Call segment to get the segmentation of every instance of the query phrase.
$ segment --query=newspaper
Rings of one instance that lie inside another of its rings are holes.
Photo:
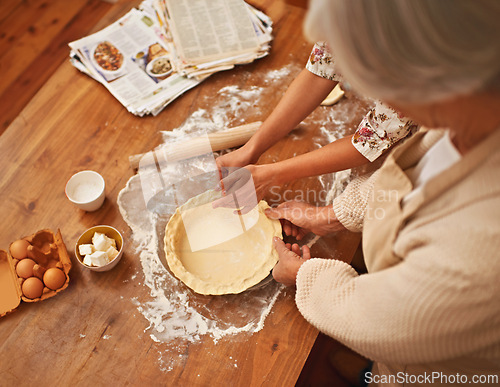
[[[165,106],[179,95],[198,84],[198,80],[185,77],[178,73],[174,73],[169,58],[169,52],[165,43],[159,36],[157,27],[151,18],[145,13],[133,8],[129,13],[114,23],[99,32],[69,44],[72,50],[72,63],[82,70],[82,64],[87,74],[101,83],[132,113],[141,116],[148,113],[157,114]]]
[[[265,15],[241,0],[146,0],[114,23],[98,32],[70,43],[70,61],[77,68],[105,86],[117,100],[135,115],[157,114],[178,96],[197,85],[213,73],[232,68],[237,64],[247,63],[267,55],[270,48],[272,25],[271,20]]]

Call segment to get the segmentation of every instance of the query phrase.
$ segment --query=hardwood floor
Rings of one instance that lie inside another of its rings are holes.
[[[341,344],[325,335],[320,334],[317,339],[306,362],[295,387],[355,387],[358,385],[353,385],[346,381],[331,364],[329,358],[332,353],[340,348],[344,348]]]
[[[1,74],[0,91],[0,135],[6,129],[63,61],[68,60],[69,50],[68,43],[88,34],[100,19],[114,6],[110,3],[100,0],[1,0],[0,5],[0,70]]]

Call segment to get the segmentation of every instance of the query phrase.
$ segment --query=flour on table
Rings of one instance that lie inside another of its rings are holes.
[[[165,226],[175,209],[171,206],[164,206],[161,202],[145,205],[139,175],[133,175],[120,193],[117,200],[121,214],[132,231],[131,243],[135,248],[142,267],[143,284],[149,291],[148,297],[136,297],[130,300],[150,325],[144,330],[154,342],[168,345],[168,354],[159,353],[159,362],[163,370],[168,371],[185,356],[183,346],[187,343],[195,343],[208,336],[215,342],[232,335],[250,335],[261,330],[278,297],[283,291],[283,286],[273,281],[240,294],[219,296],[205,296],[194,293],[172,275],[166,268],[163,241]],[[181,139],[190,135],[209,133],[225,128],[265,119],[274,107],[260,106],[260,99],[278,91],[284,93],[289,84],[302,68],[292,65],[263,74],[250,76],[261,77],[252,84],[264,84],[265,87],[250,86],[246,88],[227,86],[218,91],[218,105],[214,107],[208,96],[206,101],[197,101],[200,106],[179,128],[162,132],[164,142]],[[351,113],[339,104],[334,107],[324,108],[310,116],[305,122],[321,122],[325,124],[315,141],[319,147],[345,135],[342,128],[343,120]],[[322,189],[327,191],[328,201],[333,200],[350,176],[350,171],[320,179]],[[327,131],[329,121],[342,129],[334,134]],[[141,280],[141,274],[135,272],[129,280]],[[307,244],[312,246],[318,239],[314,238]],[[200,170],[213,166],[199,165]],[[166,201],[176,202],[171,198],[165,197]],[[238,305],[238,308],[228,308],[229,305]],[[173,194],[167,190],[165,196]],[[245,123],[240,117],[245,115]],[[179,356],[174,356],[176,349]]]

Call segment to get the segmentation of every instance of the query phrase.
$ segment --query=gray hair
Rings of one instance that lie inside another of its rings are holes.
[[[493,86],[499,91],[500,61],[500,0],[311,0],[304,27],[306,36],[314,41],[321,40],[327,41],[333,53],[337,69],[357,91],[385,102],[416,103],[428,103],[470,93]]]

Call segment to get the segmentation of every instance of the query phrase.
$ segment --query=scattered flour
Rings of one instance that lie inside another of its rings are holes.
[[[140,260],[143,278],[143,285],[149,289],[149,296],[144,299],[136,297],[130,301],[150,324],[145,330],[153,342],[169,344],[169,355],[159,354],[159,363],[164,371],[173,369],[176,359],[172,354],[177,350],[179,360],[183,358],[183,346],[187,343],[196,343],[203,337],[210,337],[216,342],[227,336],[241,334],[252,334],[261,330],[283,287],[274,281],[237,295],[205,296],[196,294],[170,274],[166,267],[165,255],[163,249],[163,237],[166,223],[175,210],[175,206],[165,206],[161,198],[152,206],[146,207],[142,194],[140,176],[135,174],[117,196],[120,212],[132,231],[132,241]],[[301,69],[296,66],[287,66],[265,74],[260,82],[266,84],[272,82],[272,86],[262,87],[253,86],[243,89],[237,86],[227,86],[219,90],[218,105],[213,107],[209,101],[195,112],[180,126],[174,130],[161,132],[165,143],[201,133],[208,133],[243,123],[239,117],[245,111],[246,122],[265,119],[272,109],[265,111],[258,101],[267,93],[274,93],[278,90],[285,91],[287,86]],[[314,142],[320,147],[345,135],[345,120],[352,114],[347,106],[329,109],[321,108],[308,117],[304,124],[321,122],[323,126]],[[328,203],[341,191],[351,175],[350,170],[332,175],[322,176],[319,180],[323,189],[328,191],[327,198]],[[134,273],[130,280],[140,279],[141,273]],[[334,125],[340,130],[333,132],[326,129]],[[319,238],[310,239],[307,245],[312,246]],[[165,191],[163,199],[171,193]],[[209,166],[199,165],[200,170]],[[227,307],[238,304],[238,308]]]
[[[290,67],[285,66],[281,69],[270,71],[266,74],[264,81],[266,84],[271,82],[285,78],[289,75],[291,71]]]

